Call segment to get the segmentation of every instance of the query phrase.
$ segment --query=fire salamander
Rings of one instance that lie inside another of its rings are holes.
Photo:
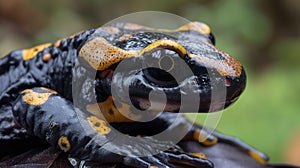
[[[201,126],[191,124],[179,111],[190,112],[193,105],[197,104],[195,112],[202,112],[219,111],[235,102],[244,89],[246,82],[246,77],[244,69],[238,61],[214,46],[215,40],[210,29],[206,24],[198,22],[192,22],[175,29],[156,29],[131,23],[118,23],[81,32],[53,43],[44,44],[28,49],[12,51],[0,60],[0,147],[3,155],[7,155],[30,148],[32,144],[49,144],[77,159],[101,163],[120,163],[128,166],[153,168],[160,167],[174,167],[173,162],[196,167],[213,167],[213,163],[202,153],[186,153],[177,145],[173,146],[173,142],[165,141],[160,141],[151,137],[165,130],[175,130],[176,134],[167,134],[176,137],[183,130],[187,130],[181,141],[193,140],[204,146],[211,146],[219,142],[227,143],[239,149],[260,163],[265,164],[268,159],[266,155],[245,144],[237,139],[215,132],[211,135],[202,130]],[[161,92],[165,94],[166,102],[161,111],[157,108],[160,102],[156,102],[158,105],[151,105],[156,99],[150,101],[150,93]],[[212,99],[213,89],[222,84],[226,89],[225,99],[217,98]],[[154,119],[146,122],[139,122],[134,119],[139,119],[151,112],[160,112]],[[114,129],[129,136],[129,145],[122,145],[122,139],[117,138]],[[166,150],[157,152],[153,155],[141,156],[137,155],[154,148],[159,149],[164,146],[169,146]],[[192,96],[201,97],[197,103],[181,104],[182,99],[193,103]],[[84,126],[89,126],[94,131],[86,131]],[[127,65],[123,70],[117,70],[119,66]],[[220,78],[216,84],[212,84],[212,80]],[[118,149],[120,153],[116,153],[108,149]],[[191,70],[191,74],[185,73],[186,68]],[[135,138],[139,143],[130,143]],[[184,61],[185,67],[179,63]],[[177,78],[171,75],[177,73]],[[94,140],[97,134],[98,141]]]

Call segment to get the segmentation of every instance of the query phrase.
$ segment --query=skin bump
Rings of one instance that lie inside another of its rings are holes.
[[[48,62],[51,58],[51,54],[47,53],[48,54],[43,55],[42,59],[44,62]]]

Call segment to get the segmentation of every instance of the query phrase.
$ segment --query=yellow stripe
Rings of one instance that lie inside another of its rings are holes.
[[[186,55],[187,51],[186,50],[183,46],[178,43],[171,40],[159,40],[157,41],[156,41],[152,43],[142,50],[140,51],[139,55],[143,55],[143,54],[153,50],[153,49],[161,47],[162,48],[168,49],[172,49],[178,52],[180,52],[178,53],[182,55],[180,56]]]

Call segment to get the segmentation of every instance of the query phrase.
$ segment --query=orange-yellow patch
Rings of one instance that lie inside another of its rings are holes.
[[[128,122],[137,121],[140,119],[140,115],[133,114],[130,109],[130,106],[126,104],[122,103],[118,103],[121,105],[118,108],[115,106],[113,98],[110,95],[106,101],[99,103],[91,104],[87,105],[87,107],[86,108],[88,112],[100,118],[104,118],[109,122]]]
[[[159,168],[156,166],[150,166],[150,168]]]
[[[50,46],[51,45],[50,43],[46,43],[46,44],[39,45],[29,49],[24,49],[22,53],[23,57],[23,60],[28,60],[34,58],[36,55],[38,53],[44,49]]]
[[[187,52],[185,48],[183,46],[176,42],[171,40],[158,40],[154,42],[149,45],[142,50],[140,51],[139,55],[143,55],[143,54],[151,51],[156,48],[160,48],[171,49],[176,51],[182,56],[186,54]]]
[[[250,156],[261,164],[264,165],[266,162],[266,160],[262,158],[259,154],[253,151],[249,151],[249,154]]]
[[[45,54],[44,54],[42,58],[42,59],[44,62],[48,62],[51,58],[51,54],[49,53]]]
[[[120,62],[122,59],[130,57],[137,56],[138,55],[138,51],[127,51],[114,46],[107,41],[102,37],[98,37],[89,41],[81,48],[79,52],[79,56],[86,60],[90,65],[92,67],[97,70],[103,70],[107,68],[113,64],[116,63]]]
[[[25,89],[27,90],[22,91],[22,93],[25,93],[22,98],[23,101],[31,105],[41,105],[45,103],[49,98],[50,95],[55,94],[57,93],[54,91],[52,91],[48,93],[42,93],[36,92],[30,89]]]
[[[87,118],[88,121],[95,131],[103,135],[108,134],[111,130],[112,129],[108,127],[105,121],[100,119],[95,116],[91,116]]]
[[[70,142],[69,141],[67,137],[65,136],[61,136],[58,141],[58,144],[61,150],[63,150],[65,152],[69,151],[71,148]]]
[[[204,153],[198,152],[196,153],[189,153],[192,155],[203,159],[207,159],[207,157]]]
[[[200,143],[206,146],[210,146],[216,144],[218,140],[215,136],[213,140],[206,139],[208,138],[204,135],[202,134],[201,133],[201,132],[197,130],[195,130],[193,136],[194,140],[196,140]]]

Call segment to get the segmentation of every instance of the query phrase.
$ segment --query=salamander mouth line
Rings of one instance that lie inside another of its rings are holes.
[[[186,107],[194,106],[197,104],[188,104],[190,103],[185,104],[181,104],[181,102],[169,102],[165,104],[162,103],[165,101],[155,100],[151,100],[151,102],[150,103],[149,99],[137,97],[134,97],[135,101],[138,101],[139,105],[139,109],[140,108],[144,110],[147,110],[161,112],[175,112],[194,113],[198,113],[198,111],[180,111],[181,107],[183,109]],[[211,103],[209,102],[205,103],[205,106],[208,106],[212,109],[209,111],[213,112],[217,112],[220,111],[224,109],[231,104],[235,102],[238,98],[237,96],[235,99],[223,101],[224,100],[215,100],[215,101]]]

